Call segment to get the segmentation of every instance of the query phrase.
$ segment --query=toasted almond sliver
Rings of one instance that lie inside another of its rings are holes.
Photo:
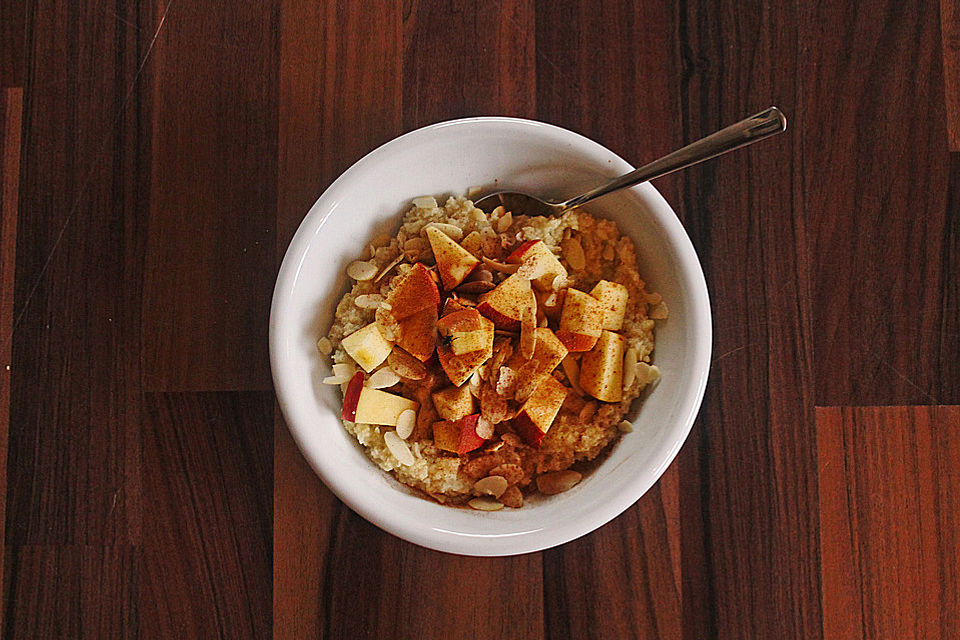
[[[374,372],[366,381],[366,386],[375,389],[382,389],[394,386],[400,381],[400,376],[387,365]]]
[[[477,419],[477,425],[475,429],[477,436],[485,440],[492,438],[494,434],[494,425],[489,419],[482,415]]]
[[[533,308],[528,308],[527,312],[525,313],[521,323],[520,344],[520,353],[522,357],[528,360],[532,358],[534,354],[536,346],[536,329],[537,325],[535,312]]]
[[[501,215],[497,223],[497,231],[501,233],[505,232],[511,225],[513,221],[511,212],[506,212],[505,214]]]
[[[632,423],[627,420],[622,420],[618,425],[619,431],[623,433],[629,433],[633,431],[633,427]]]
[[[537,477],[536,481],[538,489],[541,493],[548,495],[552,495],[564,492],[570,489],[581,481],[582,475],[578,472],[570,470],[565,470],[544,474]]]
[[[523,494],[516,485],[511,485],[499,498],[503,505],[512,508],[520,508],[523,504]]]
[[[397,420],[396,433],[402,440],[407,440],[412,433],[416,423],[417,414],[415,410],[411,409],[408,409],[400,413]]]
[[[505,213],[505,209],[502,205],[498,205],[491,213],[491,217],[493,217],[497,218],[501,216]]]
[[[579,365],[572,355],[567,355],[561,362],[563,370],[575,393],[579,395],[583,396],[584,392],[579,380],[580,376]]]
[[[426,229],[431,228],[435,228],[442,232],[456,242],[459,242],[463,237],[463,230],[458,226],[453,224],[437,222],[431,222],[424,226],[421,233],[426,233]]]
[[[371,280],[377,273],[375,265],[367,261],[358,260],[349,264],[346,272],[349,277],[357,281],[364,281]]]
[[[508,486],[506,479],[502,476],[496,475],[492,475],[484,478],[478,481],[474,484],[474,489],[483,494],[486,494],[498,498],[504,493]]]
[[[401,252],[397,257],[381,270],[374,280],[374,282],[378,282],[390,271],[404,260],[405,255]]]
[[[558,274],[552,281],[551,286],[552,291],[556,292],[567,285],[567,277],[562,274]],[[556,298],[554,293],[552,301],[548,296],[546,303],[551,306],[556,305]]]
[[[331,342],[328,338],[324,336],[319,339],[317,343],[317,348],[320,353],[325,356],[329,356],[332,352],[333,347]]]
[[[379,294],[362,294],[355,297],[354,301],[357,307],[365,309],[375,309],[384,302],[384,297]]]
[[[503,504],[496,500],[490,497],[477,497],[468,502],[469,506],[474,509],[484,511],[496,511],[503,508]]]
[[[400,464],[407,466],[414,464],[415,460],[413,455],[408,446],[395,431],[387,431],[384,435],[384,440],[387,447]]]
[[[561,246],[563,254],[571,268],[577,272],[585,268],[586,264],[585,254],[579,239],[575,238],[571,238],[566,240],[561,241]]]
[[[322,380],[323,384],[332,385],[340,385],[346,383],[351,379],[348,377],[343,377],[336,375],[326,377]]]
[[[496,261],[484,256],[481,259],[486,266],[496,271],[511,274],[516,273],[520,266],[519,264],[508,264]]]
[[[435,208],[439,205],[436,200],[433,196],[422,196],[413,199],[412,202],[413,206],[423,209],[430,209]]]
[[[335,376],[341,377],[349,379],[356,373],[357,369],[352,363],[336,363],[331,367]]]
[[[637,353],[635,347],[631,347],[626,350],[624,357],[622,388],[625,390],[630,388],[633,384],[637,376]]]

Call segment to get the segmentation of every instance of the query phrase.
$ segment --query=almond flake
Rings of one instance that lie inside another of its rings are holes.
[[[564,470],[545,474],[537,477],[536,481],[538,489],[541,493],[548,495],[552,495],[564,492],[570,489],[581,481],[582,475],[578,472],[570,470]]]
[[[414,464],[415,459],[406,442],[405,443],[395,431],[389,431],[384,434],[384,440],[387,447],[393,456],[397,459],[400,464],[407,466]]]
[[[374,282],[379,282],[384,276],[405,259],[405,255],[401,252],[397,257],[381,270],[374,280]]]
[[[326,337],[321,337],[317,343],[317,348],[320,353],[325,356],[329,356],[332,352],[333,347],[331,341]]]
[[[477,421],[477,425],[475,429],[477,436],[485,440],[492,438],[494,434],[494,425],[485,417],[482,414]]]
[[[584,396],[584,391],[580,384],[580,374],[579,365],[575,358],[571,355],[567,355],[561,362],[563,370],[574,392],[581,396]]]
[[[508,484],[506,480],[503,476],[495,475],[490,475],[476,482],[473,488],[480,493],[492,496],[497,499],[506,491]]]
[[[355,297],[354,301],[357,307],[365,309],[375,309],[383,303],[384,297],[379,294],[362,294]]]
[[[497,232],[503,233],[511,226],[513,221],[511,212],[506,212],[505,214],[501,215],[497,223]]]
[[[424,226],[421,232],[425,234],[427,228],[434,228],[442,232],[456,242],[459,242],[463,237],[463,230],[456,225],[447,223],[437,222],[431,222]]]
[[[637,358],[637,353],[635,347],[631,347],[626,350],[623,363],[623,374],[622,387],[625,391],[631,387],[636,379],[638,367]]]
[[[414,357],[398,347],[395,347],[388,356],[387,363],[392,371],[402,378],[413,380],[421,380],[425,378],[427,373],[425,365]]]
[[[412,205],[420,209],[430,209],[437,208],[438,204],[435,198],[431,196],[423,196],[412,199]]]
[[[584,269],[586,265],[586,258],[580,241],[576,238],[572,238],[561,241],[561,246],[563,254],[571,268],[575,271],[580,271]]]
[[[352,363],[336,363],[331,367],[335,376],[346,378],[348,380],[356,373],[357,369]]]
[[[490,497],[477,497],[468,502],[469,506],[474,509],[484,511],[496,511],[503,508],[503,504],[496,500]]]
[[[494,270],[504,273],[512,274],[517,272],[520,266],[519,264],[508,264],[496,261],[485,256],[484,255],[481,259],[485,265]]]
[[[629,433],[633,431],[633,427],[632,423],[627,420],[623,420],[618,424],[618,428],[621,433]]]
[[[520,344],[520,355],[527,360],[532,359],[535,351],[537,338],[536,333],[537,322],[534,308],[528,308],[524,315],[521,323]]]
[[[499,497],[500,501],[506,506],[512,508],[519,508],[523,506],[523,495],[517,486],[512,485]]]
[[[377,273],[375,265],[367,261],[358,260],[350,263],[347,268],[346,274],[352,279],[358,281],[364,281],[371,280]]]
[[[326,377],[322,380],[323,384],[330,385],[340,385],[346,383],[351,379],[348,377],[343,377],[336,375]]]
[[[666,303],[661,300],[660,302],[650,307],[648,311],[648,317],[655,320],[662,320],[668,318],[668,309]]]
[[[412,409],[408,409],[402,412],[401,412],[397,419],[396,433],[401,439],[406,440],[409,438],[413,431],[416,423],[417,413]]]
[[[375,389],[382,389],[391,387],[397,384],[400,380],[400,376],[396,373],[388,366],[379,369],[372,374],[366,381],[366,386]]]

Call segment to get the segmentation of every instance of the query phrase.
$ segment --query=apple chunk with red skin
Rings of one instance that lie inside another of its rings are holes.
[[[507,262],[511,264],[522,264],[527,265],[536,273],[542,274],[532,280],[533,286],[542,291],[550,291],[556,277],[560,275],[567,278],[567,272],[558,259],[542,240],[531,240],[523,243],[507,257]]]
[[[434,444],[440,449],[461,455],[471,452],[482,446],[485,440],[476,434],[476,428],[480,414],[472,414],[455,421],[442,421],[433,423]]]
[[[419,406],[417,402],[404,397],[368,387],[361,386],[354,414],[354,422],[379,425],[396,426],[400,414],[407,410],[417,410]]]
[[[427,227],[426,233],[432,249],[444,288],[449,291],[457,287],[480,264],[479,260],[460,246],[457,242],[435,227]]]
[[[604,311],[599,301],[590,295],[581,291],[570,288],[566,293],[557,336],[570,352],[588,351],[593,348],[601,334],[604,318]]]
[[[590,295],[599,301],[604,313],[603,329],[616,331],[622,328],[627,306],[629,295],[628,289],[622,284],[605,280],[600,280],[591,291]]]
[[[605,329],[592,350],[584,354],[581,361],[580,384],[585,391],[602,402],[620,402],[622,398],[623,368],[624,354],[627,340],[618,334]]]
[[[492,354],[494,335],[494,323],[480,315],[476,309],[463,309],[444,316],[437,322],[437,328],[443,337],[437,347],[437,354],[441,366],[453,385],[460,387]],[[472,350],[455,353],[454,348],[455,344],[460,349],[472,348]]]
[[[522,406],[519,413],[512,421],[513,426],[524,440],[531,446],[538,446],[551,426],[567,394],[567,388],[552,376],[546,374],[533,393]]]
[[[475,405],[473,396],[468,385],[464,385],[460,387],[449,387],[433,393],[432,397],[435,409],[442,419],[448,421],[455,421],[473,413]]]
[[[516,274],[512,274],[492,290],[482,295],[478,300],[477,310],[486,317],[493,321],[497,329],[512,331],[519,330],[522,319],[531,311],[535,313],[537,303],[529,280],[521,277]]]

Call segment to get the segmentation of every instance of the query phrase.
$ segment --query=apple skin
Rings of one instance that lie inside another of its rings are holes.
[[[421,263],[417,263],[390,293],[387,301],[391,304],[390,313],[398,322],[431,307],[436,310],[441,300],[435,274]]]
[[[481,296],[478,301],[477,310],[486,317],[493,321],[497,329],[512,331],[519,331],[522,320],[530,310],[536,311],[536,298],[530,285],[530,281],[513,274],[503,281],[497,287]]]
[[[524,242],[507,257],[507,263],[514,264],[529,262],[540,265],[543,275],[532,280],[533,286],[542,291],[551,291],[554,279],[559,275],[567,277],[567,271],[549,248],[540,240],[530,240]]]
[[[581,362],[580,384],[583,389],[592,396],[604,402],[620,402],[622,398],[623,362],[626,345],[626,339],[613,332],[604,330],[595,347],[583,355]]]
[[[519,412],[512,422],[514,428],[527,443],[532,446],[539,446],[542,440],[552,425],[555,418],[560,409],[567,394],[567,388],[552,376],[546,375],[533,393],[522,406]]]
[[[556,336],[569,352],[583,352],[591,350],[598,340],[598,336],[591,336],[584,334],[576,333],[562,329],[558,329]]]
[[[433,252],[444,288],[448,291],[454,289],[466,279],[481,262],[443,232],[435,228],[427,228],[426,233]]]
[[[442,421],[433,423],[434,444],[440,449],[460,455],[468,453],[475,450],[484,444],[485,440],[476,434],[476,430],[479,414],[472,414],[455,421]]]
[[[343,420],[355,423],[356,411],[365,378],[365,374],[361,371],[358,371],[349,382],[344,395],[344,399],[341,416]]]

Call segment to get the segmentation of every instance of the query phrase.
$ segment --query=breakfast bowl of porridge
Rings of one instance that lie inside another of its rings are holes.
[[[700,263],[675,213],[650,184],[639,185],[554,217],[525,215],[500,206],[479,208],[473,203],[484,193],[506,188],[551,197],[565,197],[632,168],[612,152],[578,134],[538,122],[506,118],[474,118],[433,125],[398,138],[365,156],[329,187],[306,216],[288,249],[277,280],[270,320],[270,352],[277,397],[287,425],[310,465],[341,500],[372,523],[406,540],[441,551],[478,556],[514,555],[559,545],[600,527],[639,499],[669,466],[690,430],[706,385],[711,343],[709,302]]]

